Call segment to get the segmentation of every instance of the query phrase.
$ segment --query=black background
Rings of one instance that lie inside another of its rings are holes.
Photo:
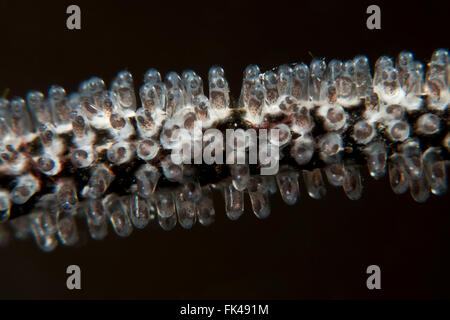
[[[307,198],[303,184],[300,203],[292,207],[285,205],[278,194],[272,198],[272,216],[261,222],[248,211],[236,222],[229,221],[225,216],[221,197],[216,197],[216,222],[206,229],[198,225],[188,231],[177,228],[169,233],[154,225],[123,239],[110,234],[104,242],[91,240],[82,248],[58,248],[51,254],[41,253],[32,242],[14,242],[10,247],[0,250],[0,298],[61,298],[242,299],[430,298],[449,298],[450,236],[449,197],[433,197],[424,204],[414,203],[408,194],[399,196],[393,194],[386,180],[377,181],[365,178],[363,200],[354,202],[347,199],[341,189],[329,188],[326,198],[319,201]],[[323,1],[215,2],[203,3],[188,1],[181,4],[169,1],[0,1],[0,91],[10,87],[9,96],[23,96],[31,89],[46,91],[51,84],[60,84],[69,91],[75,90],[81,81],[95,75],[109,82],[117,72],[127,69],[133,73],[138,87],[146,70],[155,66],[162,73],[192,69],[205,78],[210,65],[220,65],[224,68],[234,96],[238,95],[243,70],[247,64],[258,64],[264,70],[285,63],[300,61],[310,62],[312,56],[319,57],[349,59],[358,54],[367,54],[372,64],[382,54],[394,56],[403,50],[411,50],[417,59],[426,62],[435,48],[448,47],[448,2],[440,1],[397,1],[390,3],[371,2]],[[82,291],[66,290],[66,266],[77,263],[82,269]],[[372,264],[380,265],[382,272],[382,291],[369,291],[366,287],[366,267]],[[82,30],[66,30],[66,7],[78,3],[82,14]],[[382,30],[366,29],[366,7],[377,3],[381,8]]]

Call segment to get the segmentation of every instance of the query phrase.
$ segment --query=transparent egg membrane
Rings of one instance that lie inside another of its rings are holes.
[[[216,216],[212,193],[222,192],[226,216],[235,221],[244,213],[244,198],[248,195],[253,213],[262,220],[271,214],[270,196],[278,191],[286,205],[295,205],[299,200],[300,183],[312,199],[321,199],[326,196],[327,186],[341,187],[350,200],[360,199],[363,191],[361,172],[366,170],[375,180],[387,176],[394,194],[410,193],[415,202],[424,202],[432,195],[444,195],[447,191],[447,167],[450,144],[448,106],[450,101],[449,82],[450,69],[448,51],[440,49],[434,52],[426,68],[408,52],[401,52],[395,62],[385,55],[376,61],[372,78],[368,59],[362,55],[348,61],[317,59],[308,64],[300,63],[285,65],[263,73],[257,65],[247,66],[238,99],[232,99],[223,68],[217,66],[210,68],[206,93],[201,76],[190,70],[179,74],[170,71],[164,79],[156,69],[145,72],[143,86],[136,92],[132,75],[125,71],[118,74],[108,91],[102,79],[94,77],[82,83],[77,92],[69,94],[60,86],[51,86],[47,96],[37,91],[29,92],[25,98],[0,99],[0,244],[7,244],[11,238],[22,240],[32,237],[42,251],[53,251],[59,244],[70,246],[80,243],[80,233],[86,230],[92,239],[103,240],[110,231],[123,238],[155,221],[165,230],[172,230],[177,224],[188,230],[197,222],[204,226],[210,225]],[[187,156],[193,164],[176,164],[170,156],[175,147],[189,147],[190,140],[204,149],[214,147],[225,154],[225,143],[214,132],[206,131],[212,128],[225,135],[226,129],[280,130],[278,136],[269,136],[268,143],[279,149],[279,171],[274,175],[262,175],[260,169],[267,166],[267,159],[260,157],[250,165],[251,146],[258,143],[258,139],[230,142],[244,149],[244,161],[232,164],[220,164],[203,161],[195,147]]]

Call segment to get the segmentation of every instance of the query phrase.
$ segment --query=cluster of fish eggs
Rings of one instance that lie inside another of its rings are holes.
[[[0,222],[1,240],[10,232],[19,240],[32,236],[41,250],[52,251],[60,241],[63,245],[75,245],[79,239],[76,219],[84,220],[91,238],[104,239],[109,224],[118,236],[129,236],[134,228],[142,229],[155,218],[163,229],[170,230],[177,224],[190,229],[196,221],[206,226],[214,221],[213,189],[221,190],[225,199],[225,210],[229,218],[235,220],[244,212],[244,194],[248,193],[253,211],[258,218],[266,218],[270,213],[269,195],[279,190],[284,201],[292,206],[299,199],[299,176],[303,177],[308,194],[317,200],[326,194],[323,172],[331,185],[342,187],[349,199],[360,199],[362,191],[360,164],[350,157],[357,152],[363,155],[370,175],[377,179],[383,177],[387,168],[392,189],[397,193],[410,192],[414,200],[424,202],[432,192],[439,196],[447,191],[446,163],[450,143],[447,109],[450,100],[448,51],[440,49],[433,52],[427,69],[408,52],[401,52],[396,60],[383,56],[376,61],[372,77],[368,59],[363,55],[347,61],[316,59],[308,65],[301,63],[286,65],[262,73],[256,64],[245,68],[239,100],[233,101],[223,68],[213,66],[208,73],[208,93],[204,92],[202,78],[193,71],[185,71],[180,75],[172,71],[163,78],[157,70],[151,68],[144,76],[144,83],[136,95],[132,75],[126,71],[119,73],[108,90],[103,80],[94,77],[82,83],[77,92],[69,94],[60,86],[52,86],[46,97],[39,91],[28,92],[26,98],[0,99]],[[204,133],[207,129],[228,127],[261,130],[279,130],[279,138],[268,142],[280,149],[280,171],[274,176],[257,175],[248,163],[228,164],[214,170],[221,178],[209,183],[200,183],[204,178],[196,165],[176,164],[170,159],[171,151],[185,143],[199,143],[203,146],[219,143],[206,134],[198,137],[197,127]],[[180,127],[186,135],[175,134]]]

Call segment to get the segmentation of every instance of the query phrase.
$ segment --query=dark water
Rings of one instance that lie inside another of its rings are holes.
[[[448,298],[450,233],[449,196],[433,197],[423,204],[414,203],[408,194],[398,196],[392,192],[386,179],[375,181],[365,175],[363,198],[358,201],[349,201],[341,189],[329,188],[327,196],[321,200],[309,199],[302,184],[300,202],[292,208],[283,203],[279,195],[272,197],[272,214],[267,220],[259,220],[251,213],[248,198],[245,213],[238,221],[229,221],[225,216],[221,196],[216,196],[216,222],[208,228],[197,226],[188,231],[177,228],[170,232],[163,231],[155,224],[124,239],[111,235],[99,242],[91,240],[81,248],[59,248],[51,254],[43,254],[30,242],[16,242],[1,251],[0,275],[0,298],[289,298]],[[417,59],[426,63],[434,49],[449,47],[445,18],[449,8],[440,3],[419,3],[401,2],[394,5],[381,5],[382,30],[372,31],[366,29],[366,8],[370,3],[345,4],[310,1],[293,4],[274,3],[188,4],[161,3],[157,4],[138,1],[77,2],[82,11],[82,28],[79,32],[66,30],[66,7],[73,2],[30,1],[23,3],[0,1],[1,48],[0,53],[0,90],[10,88],[10,96],[23,96],[30,89],[45,91],[51,84],[58,84],[70,91],[76,90],[79,82],[94,75],[109,82],[119,70],[127,69],[133,73],[139,88],[144,72],[154,66],[163,74],[173,70],[180,72],[189,68],[205,78],[211,65],[223,66],[235,98],[239,91],[243,70],[247,64],[258,64],[263,70],[294,61],[310,62],[311,56],[347,59],[366,53],[372,64],[379,55],[395,56],[402,50],[411,50]],[[66,289],[66,266],[77,263],[83,271],[82,292],[71,292]],[[382,271],[382,290],[375,292],[366,289],[366,267],[372,264],[379,265]]]

